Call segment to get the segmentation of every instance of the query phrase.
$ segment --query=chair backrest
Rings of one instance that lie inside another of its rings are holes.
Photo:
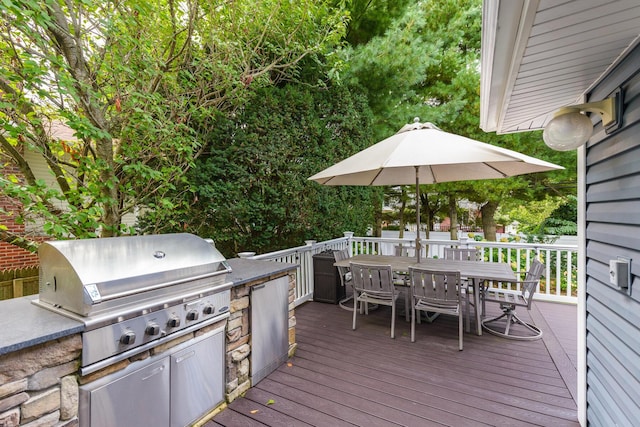
[[[341,261],[350,258],[348,248],[340,250],[335,250],[333,253],[335,261]],[[347,267],[336,266],[339,274],[342,286],[345,286],[345,282],[349,282],[349,278],[347,278],[347,273],[349,272],[349,268]]]
[[[521,282],[521,291],[523,297],[527,303],[527,307],[530,308],[533,298],[534,293],[535,293],[543,272],[544,272],[545,265],[537,259],[534,259],[527,272],[523,282]]]
[[[459,305],[461,299],[459,286],[460,282],[460,273],[456,271],[442,271],[410,267],[411,289],[412,295],[416,298],[420,298],[430,304],[435,305],[441,308],[454,308]]]
[[[334,257],[336,261],[341,261],[350,258],[348,248],[344,248],[346,249],[338,250],[334,250],[333,253]]]
[[[394,248],[394,255],[397,256],[402,256],[406,257],[409,256],[409,248],[404,246],[401,244],[399,245],[395,245]]]
[[[356,290],[379,296],[393,296],[396,292],[393,282],[393,273],[390,265],[376,265],[360,264],[351,262],[350,265],[353,286]]]
[[[478,253],[477,249],[473,248],[450,248],[446,247],[448,248],[444,248],[444,258],[447,259],[454,260],[473,261],[477,261],[478,257]]]

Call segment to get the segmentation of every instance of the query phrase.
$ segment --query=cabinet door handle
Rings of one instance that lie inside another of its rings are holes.
[[[192,351],[187,354],[176,358],[176,363],[181,363],[181,362],[194,356],[195,355],[195,351]]]
[[[159,366],[151,371],[148,375],[142,378],[143,382],[144,381],[160,373],[164,370],[164,366]]]
[[[254,286],[253,285],[252,289],[255,290],[261,289],[265,287],[267,285],[265,284],[262,284]]]

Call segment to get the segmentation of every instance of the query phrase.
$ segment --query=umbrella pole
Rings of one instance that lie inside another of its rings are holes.
[[[417,226],[416,249],[416,255],[417,263],[421,262],[420,261],[421,246],[420,231],[420,201],[419,178],[419,166],[415,166],[416,176],[416,220]]]

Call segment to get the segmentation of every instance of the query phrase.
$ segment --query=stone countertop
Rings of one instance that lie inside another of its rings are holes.
[[[257,260],[237,258],[227,260],[233,271],[226,278],[233,282],[234,286],[242,285],[252,281],[268,278],[282,274],[297,268],[296,264],[285,263],[263,260]]]
[[[31,304],[32,300],[37,299],[37,294],[24,297],[0,301],[0,312],[2,316],[0,323],[0,356],[7,353],[13,352],[49,341],[82,332],[85,324]]]
[[[49,341],[82,332],[85,328],[83,323],[45,309],[31,303],[32,300],[37,299],[37,294],[24,297],[0,301],[0,311],[1,315],[0,324],[0,356]],[[226,277],[236,286],[262,279],[278,276],[296,268],[296,264],[291,264],[260,260],[241,259],[236,258],[227,260],[233,271]]]

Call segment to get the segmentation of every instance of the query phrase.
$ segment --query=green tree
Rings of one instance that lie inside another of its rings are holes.
[[[385,219],[390,222],[398,221],[399,238],[403,238],[404,234],[405,226],[407,222],[407,215],[410,215],[409,202],[411,200],[407,190],[408,186],[401,186],[388,187],[384,193],[384,197],[385,205],[391,207],[394,211],[385,213]],[[397,208],[397,214],[395,211]]]
[[[179,188],[188,188],[185,175],[205,145],[203,136],[212,131],[217,113],[231,113],[244,104],[258,89],[298,78],[301,61],[327,61],[324,54],[344,36],[343,12],[319,1],[247,0],[217,3],[196,0],[191,2],[133,0],[128,2],[4,0],[0,5],[0,143],[2,159],[18,166],[22,176],[2,176],[0,186],[5,193],[21,201],[24,207],[18,220],[43,223],[45,232],[57,238],[103,236],[135,232],[121,222],[124,215],[137,209],[174,212],[186,210],[185,198],[171,198]],[[38,178],[25,154],[29,152],[40,153],[57,184],[54,188]],[[48,126],[58,120],[75,131],[76,140],[60,142],[52,137]],[[27,238],[0,230],[1,239],[33,249]]]
[[[570,195],[563,199],[555,198],[551,198],[535,203],[530,204],[527,208],[521,206],[512,210],[507,213],[508,218],[519,222],[518,231],[525,234],[527,240],[534,242],[547,242],[551,239],[556,239],[549,236],[573,235],[577,235],[577,196]]]
[[[350,17],[345,38],[348,43],[353,46],[364,44],[368,42],[375,36],[382,36],[391,24],[397,19],[402,16],[411,0],[351,0],[348,5],[348,9],[350,13]]]
[[[577,204],[577,197],[573,196],[568,196],[566,201],[559,206],[545,219],[541,225],[541,231],[546,235],[554,235],[558,236],[563,235],[577,235],[577,215],[578,211]]]
[[[306,240],[322,240],[334,238],[348,230],[363,234],[373,219],[375,188],[343,186],[331,187],[308,181],[308,177],[370,144],[370,115],[364,98],[352,93],[345,87],[316,88],[300,84],[288,84],[278,88],[266,88],[259,90],[249,103],[232,117],[219,116],[215,132],[210,134],[208,147],[190,173],[194,201],[189,215],[171,216],[150,211],[146,217],[147,227],[156,231],[188,230],[214,239],[218,248],[229,257],[241,251],[265,252],[299,245]]]
[[[482,219],[486,239],[495,240],[496,226],[494,216],[501,204],[520,204],[545,197],[550,194],[561,196],[575,192],[575,153],[554,153],[543,144],[539,133],[504,135],[487,134],[479,129],[479,111],[480,107],[479,84],[481,0],[443,0],[415,3],[407,6],[403,15],[391,23],[382,36],[377,33],[366,44],[346,47],[342,52],[348,63],[343,74],[346,81],[362,86],[368,95],[373,113],[376,138],[381,139],[390,135],[418,115],[422,121],[431,121],[443,130],[521,152],[565,166],[567,171],[554,172],[497,180],[440,184],[423,187],[420,192],[431,195],[437,192],[479,203],[482,207]],[[422,203],[424,219],[433,218],[435,213],[429,205]]]

